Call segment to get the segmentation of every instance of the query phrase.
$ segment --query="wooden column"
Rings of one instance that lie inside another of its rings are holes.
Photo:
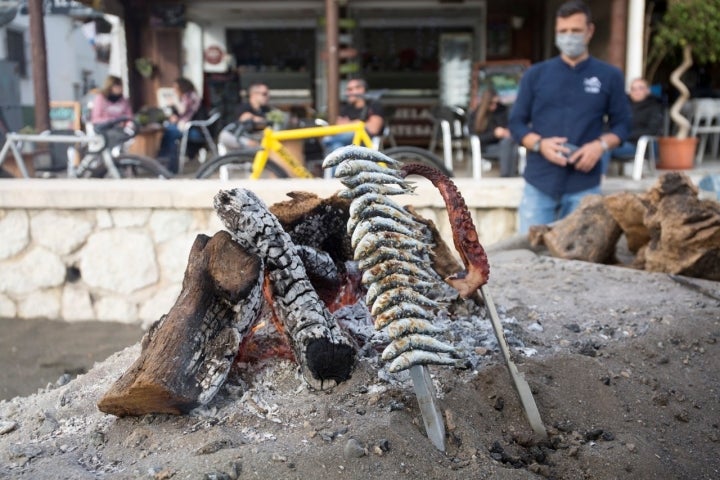
[[[32,69],[34,98],[35,104],[34,110],[35,114],[35,127],[38,132],[50,129],[49,110],[49,94],[47,64],[45,31],[44,27],[43,0],[29,0],[27,6],[28,10],[31,41]]]
[[[326,12],[326,26],[327,76],[327,120],[332,124],[336,122],[339,108],[339,68],[338,45],[338,6],[336,0],[325,0]]]
[[[626,63],[627,24],[628,14],[628,0],[612,0],[610,8],[610,35],[608,47],[608,62],[624,71],[625,71]]]

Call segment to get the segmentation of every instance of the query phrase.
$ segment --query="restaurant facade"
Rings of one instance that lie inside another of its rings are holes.
[[[488,67],[505,64],[528,65],[556,54],[553,42],[554,14],[561,0],[267,0],[262,2],[245,0],[218,0],[175,2],[126,0],[86,2],[123,18],[126,32],[130,90],[135,107],[156,103],[157,89],[170,86],[176,77],[187,76],[202,92],[208,107],[221,109],[224,121],[231,121],[234,110],[249,83],[262,80],[270,86],[273,106],[326,117],[342,98],[343,82],[352,76],[362,76],[393,114],[392,129],[399,142],[421,144],[432,135],[432,109],[437,105],[470,106]],[[637,0],[590,1],[597,27],[591,53],[624,69],[629,77],[642,74],[642,45],[645,2]],[[153,64],[152,74],[143,76],[133,65],[139,57]],[[329,78],[328,72],[337,71],[337,79]]]

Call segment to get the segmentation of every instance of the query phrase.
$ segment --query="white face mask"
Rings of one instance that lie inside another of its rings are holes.
[[[562,54],[571,59],[577,58],[584,54],[586,50],[585,39],[585,34],[581,33],[557,33],[555,39],[555,44]]]

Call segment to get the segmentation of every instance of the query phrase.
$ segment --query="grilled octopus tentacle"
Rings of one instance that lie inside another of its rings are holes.
[[[421,175],[431,181],[439,191],[446,205],[453,234],[454,244],[466,269],[444,279],[459,292],[463,298],[468,298],[489,280],[489,265],[485,251],[479,241],[474,223],[471,217],[464,199],[451,179],[438,170],[422,164],[414,163],[403,164],[401,171],[406,176],[413,174]]]

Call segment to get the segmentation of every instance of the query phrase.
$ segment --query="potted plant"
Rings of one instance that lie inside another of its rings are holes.
[[[659,137],[659,168],[682,169],[692,168],[698,139],[690,136],[691,123],[681,113],[682,108],[690,98],[690,91],[680,78],[693,64],[693,60],[703,64],[717,62],[720,58],[720,0],[671,0],[664,15],[656,28],[653,39],[653,56],[657,62],[667,55],[680,51],[683,59],[670,75],[670,82],[681,93],[670,108],[670,118],[678,128],[675,137]]]

